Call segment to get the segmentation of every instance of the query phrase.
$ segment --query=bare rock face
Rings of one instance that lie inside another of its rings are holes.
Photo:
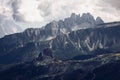
[[[99,17],[97,17],[96,20],[96,24],[103,24],[105,22]]]

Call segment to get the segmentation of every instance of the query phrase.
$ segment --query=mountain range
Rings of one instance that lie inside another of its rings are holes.
[[[120,73],[115,71],[119,70],[117,66],[118,64],[119,66],[120,54],[119,56],[120,50],[120,22],[116,22],[106,23],[99,17],[98,16],[95,20],[94,17],[89,13],[85,13],[81,16],[74,13],[69,17],[59,21],[54,21],[41,28],[30,28],[25,30],[24,32],[8,35],[0,39],[0,71],[0,79],[5,80],[24,80],[22,79],[29,80],[108,80],[106,79],[115,80],[119,80],[119,74],[116,79],[110,78],[109,78],[108,74],[113,76],[111,77],[116,77],[108,70],[111,69],[116,75]],[[104,73],[104,68],[106,69],[106,73]],[[103,73],[106,75],[105,79]],[[111,66],[110,68],[107,66]],[[114,71],[114,67],[116,68]],[[103,70],[102,72],[100,71]]]

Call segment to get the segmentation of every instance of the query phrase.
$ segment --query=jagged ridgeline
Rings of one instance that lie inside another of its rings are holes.
[[[111,23],[105,24],[101,18],[99,17],[98,16],[95,20],[94,18],[90,13],[86,13],[81,16],[73,13],[70,17],[62,21],[63,20],[58,21],[54,21],[46,25],[45,27],[41,28],[32,28],[28,29],[21,33],[14,34],[6,36],[5,37],[0,39],[0,63],[14,63],[31,61],[35,59],[42,53],[43,53],[44,49],[48,48],[53,51],[52,52],[53,57],[57,59],[66,60],[80,58],[78,57],[83,56],[90,55],[88,56],[103,54],[107,54],[115,52],[120,52],[120,23],[118,22]]]

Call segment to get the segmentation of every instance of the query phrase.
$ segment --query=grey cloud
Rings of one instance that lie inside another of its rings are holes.
[[[38,7],[38,10],[40,10],[40,13],[42,17],[50,16],[52,13],[52,8],[51,10],[52,6],[51,8],[52,4],[53,3],[44,1],[40,3]]]
[[[109,4],[113,7],[115,7],[115,8],[120,10],[120,0],[103,0],[103,1],[108,3]]]
[[[18,10],[20,6],[21,2],[21,0],[12,0],[11,2],[11,6],[13,13],[12,17],[13,17],[14,20],[19,21],[24,21],[23,15],[20,14]]]
[[[120,20],[120,18],[118,17],[120,13],[120,4],[119,6],[120,2],[119,0],[78,0],[74,1],[76,0],[6,0],[4,1],[9,1],[8,6],[9,4],[12,11],[12,17],[17,21],[23,21],[30,22],[28,21],[32,22],[32,20],[29,20],[30,16],[33,16],[30,18],[34,18],[33,21],[33,22],[36,21],[43,23],[45,22],[49,22],[53,20],[57,20],[64,19],[66,17],[70,16],[71,13],[78,13],[76,14],[81,13],[79,14],[89,12],[95,16],[95,17],[99,16],[103,18],[105,21]],[[32,1],[34,5],[35,3],[36,5],[34,6],[28,5],[27,4],[31,3]],[[0,0],[1,3],[2,0]],[[37,1],[37,4],[36,4],[36,1]],[[26,5],[28,6],[26,8]],[[37,10],[36,7],[36,6],[37,6]],[[114,15],[113,13],[114,11]],[[33,9],[35,10],[32,10]],[[32,14],[29,14],[30,13]]]
[[[24,16],[19,13],[14,13],[12,16],[15,21],[25,22],[24,17]]]
[[[76,2],[72,3],[73,0],[70,1],[66,0],[67,1],[62,0],[58,1],[54,0],[38,0],[39,2],[38,11],[39,9],[40,15],[46,20],[44,21],[49,21],[62,19],[69,16],[72,12],[74,8],[75,7],[71,7],[74,6]]]

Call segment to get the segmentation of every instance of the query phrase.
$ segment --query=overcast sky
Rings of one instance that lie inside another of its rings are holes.
[[[38,22],[42,24],[49,22],[53,20],[57,20],[62,19],[66,17],[70,16],[71,13],[75,13],[80,14],[89,12],[95,17],[99,16],[106,22],[116,21],[120,21],[120,0],[0,0],[0,13],[1,15],[5,15],[9,18],[13,19],[19,22],[29,22],[31,23]]]

